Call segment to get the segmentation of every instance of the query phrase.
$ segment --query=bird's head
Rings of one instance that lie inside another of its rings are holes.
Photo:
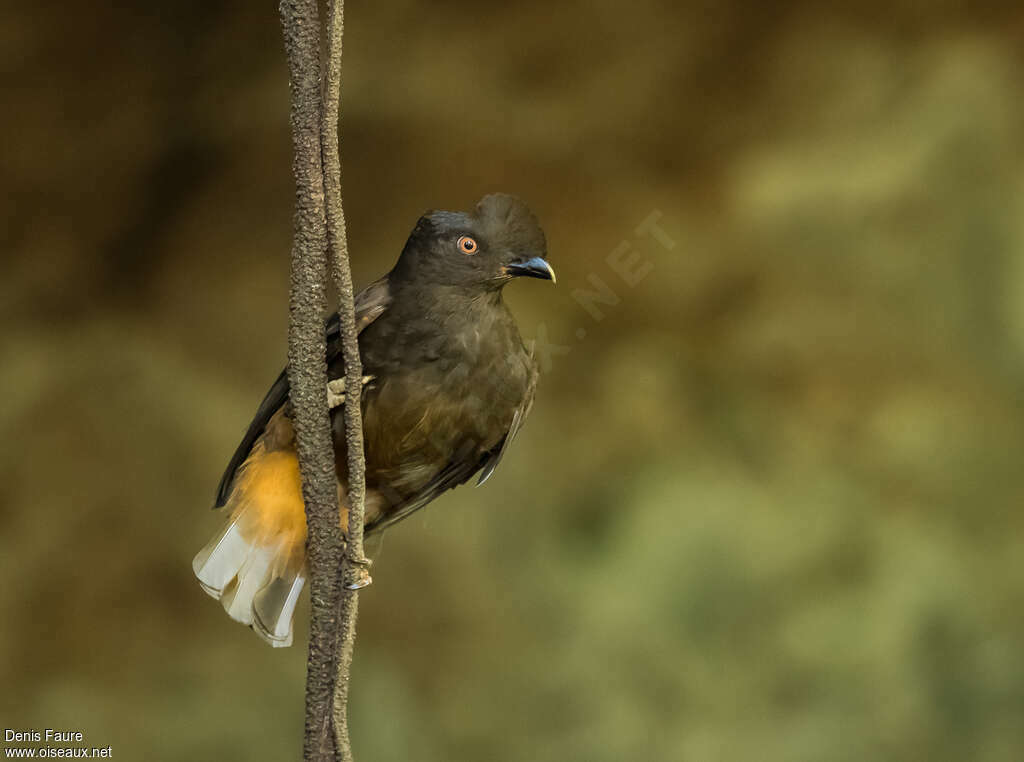
[[[554,271],[546,260],[546,243],[544,234],[535,217],[524,203],[516,197],[504,194],[492,194],[481,199],[472,213],[441,211],[433,211],[421,217],[406,244],[391,276],[401,281],[462,287],[472,291],[497,290],[515,277],[524,276],[556,281]]]

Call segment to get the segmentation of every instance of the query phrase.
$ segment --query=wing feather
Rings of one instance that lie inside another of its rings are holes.
[[[226,504],[238,469],[248,456],[256,441],[263,432],[270,419],[289,398],[289,385],[286,368],[279,375],[268,391],[231,459],[219,483],[214,507],[219,508]],[[355,308],[357,329],[360,333],[386,310],[391,301],[387,275],[370,284],[355,296]],[[341,354],[340,319],[338,313],[334,313],[325,321],[325,336],[327,348],[328,365]]]
[[[478,471],[482,471],[476,486],[481,485],[492,475],[532,408],[539,372],[533,360],[533,350],[531,347],[530,360],[531,375],[522,401],[515,411],[509,429],[498,445],[482,454],[457,453],[440,472],[415,494],[392,510],[368,522],[365,530],[368,534],[378,532],[404,519],[424,507],[443,493],[468,481]]]

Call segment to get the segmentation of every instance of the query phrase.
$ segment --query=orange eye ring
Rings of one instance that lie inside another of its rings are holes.
[[[478,250],[478,244],[472,237],[464,235],[457,240],[457,247],[463,254],[475,254]]]

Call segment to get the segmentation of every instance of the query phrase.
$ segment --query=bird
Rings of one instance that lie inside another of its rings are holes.
[[[418,219],[391,271],[355,295],[355,316],[363,371],[361,400],[366,468],[365,535],[378,534],[479,473],[478,486],[491,476],[532,409],[539,370],[502,295],[505,285],[520,277],[557,280],[548,260],[546,238],[536,217],[520,198],[497,192],[482,198],[471,212],[429,211]],[[270,386],[219,482],[214,506],[227,514],[223,527],[193,559],[193,570],[203,590],[220,602],[230,617],[246,625],[274,648],[292,644],[294,611],[307,577],[305,552],[306,524],[286,368]],[[330,413],[342,532],[347,531],[347,460],[343,416],[345,371],[337,312],[325,321]]]

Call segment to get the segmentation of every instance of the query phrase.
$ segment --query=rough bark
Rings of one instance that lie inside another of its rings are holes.
[[[358,589],[370,583],[363,547],[363,535],[365,492],[365,466],[361,410],[362,372],[354,307],[354,293],[348,253],[345,220],[341,196],[340,159],[338,131],[340,100],[342,44],[344,24],[344,0],[329,0],[321,130],[321,146],[324,180],[329,258],[338,295],[338,305],[346,380],[344,415],[348,468],[347,498],[349,506],[347,544],[341,576],[338,655],[333,711],[335,745],[340,761],[351,762],[352,756],[347,719],[347,704],[358,607]]]
[[[327,86],[321,94],[320,23],[316,0],[281,0],[280,11],[288,63],[296,198],[291,282],[288,375],[307,519],[307,557],[311,596],[311,623],[307,668],[304,760],[351,760],[345,710],[357,611],[356,589],[368,582],[362,548],[364,473],[360,405],[360,367],[340,189],[340,166],[337,143],[342,17],[342,0],[332,5],[326,64]],[[327,309],[328,243],[339,297],[347,383],[345,419],[349,458],[349,552],[339,526],[339,512],[327,397],[327,371],[323,316]]]

